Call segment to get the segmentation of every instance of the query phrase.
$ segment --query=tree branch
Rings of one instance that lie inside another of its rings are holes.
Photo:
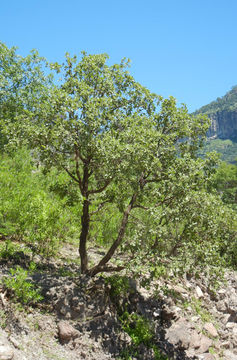
[[[62,165],[62,167],[73,180],[79,184],[80,187],[80,182],[79,181],[66,167]]]
[[[97,267],[90,270],[89,269],[89,274],[92,276],[94,276],[100,272],[119,272],[125,269],[125,266],[119,266],[115,267],[111,266],[100,266],[102,267]]]
[[[77,148],[76,147],[75,145],[75,156],[76,168],[76,172],[78,179],[80,189],[82,192],[82,182],[79,169],[79,162],[78,160],[79,156],[79,152]]]
[[[105,204],[109,202],[109,200],[105,201],[99,204],[97,210],[96,210],[91,213],[90,212],[90,216],[91,216],[97,213],[102,209]]]
[[[127,208],[124,212],[123,217],[118,234],[117,238],[116,239],[111,246],[105,255],[98,264],[91,269],[89,270],[89,274],[92,274],[92,276],[96,274],[101,271],[100,269],[104,267],[108,262],[111,258],[121,243],[124,237],[125,232],[128,221],[128,218],[131,211],[135,204],[136,199],[137,197],[137,193],[134,193],[131,199]]]
[[[100,187],[102,188],[91,190],[87,193],[89,194],[94,194],[103,192],[111,182],[113,180],[111,179],[107,180],[104,185],[105,186]]]

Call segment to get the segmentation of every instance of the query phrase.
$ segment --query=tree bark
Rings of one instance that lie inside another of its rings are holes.
[[[88,274],[91,276],[95,276],[98,272],[103,272],[103,268],[104,268],[106,272],[107,267],[105,266],[112,257],[116,250],[118,248],[122,241],[124,237],[125,232],[128,221],[129,215],[133,207],[134,207],[137,196],[136,192],[132,197],[130,202],[127,208],[124,212],[123,217],[118,234],[117,238],[116,239],[106,254],[101,260],[98,264],[89,270],[88,269]]]
[[[88,263],[87,248],[86,248],[90,222],[89,206],[90,204],[88,192],[89,172],[88,166],[88,162],[84,163],[83,174],[83,178],[82,183],[80,188],[83,196],[84,196],[83,207],[83,209],[81,219],[81,230],[79,247],[79,251],[81,263],[81,273],[84,274],[87,272],[88,268]]]
[[[86,246],[88,234],[89,232],[89,221],[90,223],[89,214],[89,201],[87,198],[83,203],[83,213],[81,217],[81,228],[82,226],[80,237],[79,251],[81,262],[81,273],[83,274],[87,272],[88,266],[88,259]]]

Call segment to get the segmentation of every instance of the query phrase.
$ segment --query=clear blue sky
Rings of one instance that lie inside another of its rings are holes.
[[[172,95],[177,98],[178,102],[187,104],[189,110],[192,111],[223,95],[233,86],[237,84],[237,27],[236,23],[237,11],[237,0],[104,0],[2,0],[0,10],[0,39],[8,46],[19,46],[19,54],[26,55],[33,48],[39,50],[40,54],[51,61],[62,61],[65,53],[77,54],[84,49],[90,53],[108,53],[113,63],[124,57],[129,57],[132,61],[131,72],[137,81],[151,90],[166,97]]]

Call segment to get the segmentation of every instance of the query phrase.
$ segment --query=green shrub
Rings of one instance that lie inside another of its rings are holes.
[[[42,300],[43,298],[40,294],[40,293],[39,289],[35,289],[34,285],[27,280],[29,275],[28,271],[18,266],[16,269],[11,268],[10,271],[10,276],[5,278],[4,279],[3,281],[6,288],[7,289],[13,292],[16,297],[18,301],[24,304],[36,303]],[[34,267],[33,265],[30,270],[31,272],[34,268]]]
[[[133,358],[133,356],[138,356],[139,350],[139,345],[144,344],[148,349],[153,349],[154,353],[154,360],[168,360],[160,351],[154,342],[154,331],[151,325],[148,320],[141,316],[135,313],[129,314],[126,310],[119,319],[122,325],[123,330],[131,337],[132,341],[132,346],[128,349],[126,349],[122,352],[121,357],[122,359],[129,360]]]

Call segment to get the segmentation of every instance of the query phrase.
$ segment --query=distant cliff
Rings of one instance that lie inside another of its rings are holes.
[[[210,117],[211,121],[211,126],[208,132],[208,137],[215,138],[224,139],[222,140],[229,139],[237,143],[237,86],[235,86],[225,95],[221,98],[217,98],[217,100],[212,102],[209,104],[204,106],[195,112],[195,114],[206,114]]]

